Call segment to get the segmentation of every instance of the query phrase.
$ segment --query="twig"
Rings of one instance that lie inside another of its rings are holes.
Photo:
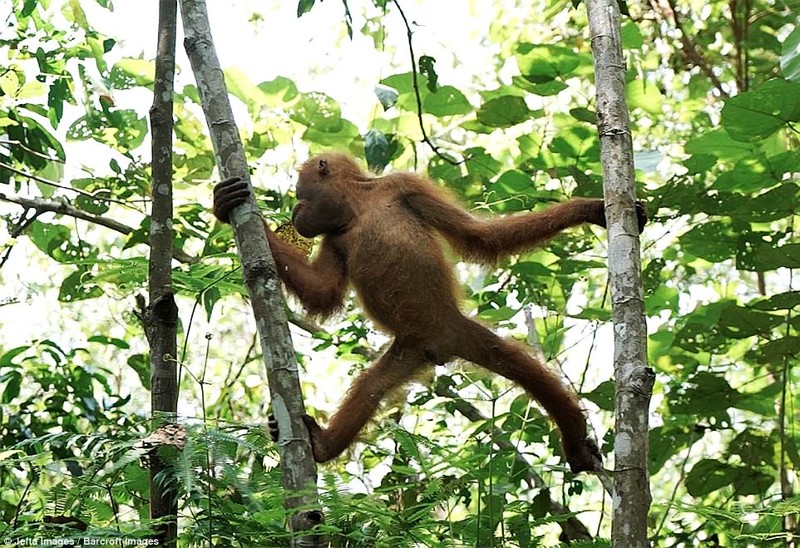
[[[109,189],[99,189],[93,192],[90,192],[57,183],[30,173],[19,170],[8,164],[0,162],[0,167],[8,170],[16,174],[48,186],[70,192],[74,192],[87,197],[121,205],[134,210],[139,211],[127,202],[114,199],[101,194],[110,191]]]
[[[34,210],[32,215],[28,218],[28,213],[33,210],[30,208],[26,208],[21,215],[19,220],[13,228],[9,232],[10,240],[13,240],[25,232],[30,225],[35,221],[40,214],[38,211]],[[0,268],[3,267],[10,257],[10,254],[13,249],[13,244],[9,244],[0,260]]]
[[[417,108],[417,115],[422,136],[422,140],[426,143],[437,156],[451,165],[459,165],[463,163],[450,158],[443,154],[440,150],[431,140],[426,131],[423,120],[423,111],[422,102],[418,79],[418,69],[415,55],[413,47],[413,34],[408,20],[398,1],[399,0],[392,0],[399,12],[406,28],[409,51],[411,59],[413,88],[414,88]]]
[[[55,158],[41,152],[33,149],[29,147],[25,144],[17,140],[9,139],[0,139],[0,145],[7,145],[15,147],[20,148],[33,155],[43,159],[47,161],[53,162],[61,164],[65,164],[65,161],[59,158]]]
[[[96,224],[126,235],[135,231],[135,229],[129,226],[112,219],[88,213],[64,202],[47,200],[36,198],[25,198],[17,196],[9,196],[0,192],[0,201],[4,201],[17,204],[27,209],[32,209],[36,211],[35,217],[46,212],[51,212],[72,217]],[[197,258],[187,254],[179,249],[173,249],[173,257],[180,262],[188,264],[193,264],[199,261]]]

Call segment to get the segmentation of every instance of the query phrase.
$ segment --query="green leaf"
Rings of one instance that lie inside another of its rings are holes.
[[[325,148],[333,148],[345,150],[356,148],[360,145],[360,135],[357,127],[352,123],[343,119],[341,126],[335,131],[328,131],[319,129],[315,127],[309,127],[303,134],[303,138],[308,141],[318,144]]]
[[[686,486],[690,495],[697,497],[706,495],[721,488],[728,486],[732,483],[737,476],[736,470],[727,464],[716,460],[708,459],[703,459],[693,466],[686,479]]]
[[[92,214],[101,215],[105,213],[109,210],[110,204],[111,193],[105,180],[96,178],[83,178],[79,179],[73,179],[71,183],[72,187],[90,192],[91,196],[80,194],[75,198],[75,205],[81,209]]]
[[[688,205],[691,211],[702,211],[712,215],[730,216],[737,221],[767,222],[785,218],[791,216],[797,208],[800,188],[793,183],[787,182],[755,196],[740,193],[726,192],[707,192],[694,196]]]
[[[764,496],[766,492],[775,481],[773,476],[750,466],[737,468],[737,476],[733,486],[736,494],[741,497],[757,495]]]
[[[464,94],[453,86],[440,86],[438,90],[427,95],[423,102],[423,110],[436,116],[445,116],[462,115],[472,112],[473,108]]]
[[[732,388],[722,376],[706,371],[701,371],[691,377],[681,385],[672,389],[669,394],[669,409],[676,414],[684,414],[702,417],[714,417],[727,422],[727,412],[729,408],[734,406],[737,401],[741,399],[741,394]]]
[[[409,72],[391,75],[381,80],[380,84],[394,90],[399,94],[409,94],[414,92],[413,83],[413,74]],[[422,91],[427,91],[423,89]]]
[[[494,324],[508,320],[515,316],[518,310],[505,306],[501,306],[494,308],[485,308],[478,311],[478,317],[482,320]]]
[[[131,259],[114,260],[97,263],[98,271],[93,278],[96,283],[108,283],[123,287],[128,286],[137,287],[143,285],[147,279],[148,267],[148,262],[146,257],[136,257]]]
[[[680,243],[685,252],[712,262],[721,262],[735,256],[737,248],[738,237],[729,223],[718,221],[709,221],[703,224],[699,224],[680,237]]]
[[[261,90],[253,84],[248,75],[244,71],[237,67],[232,67],[224,71],[225,84],[228,92],[242,101],[250,110],[253,105],[264,103]]]
[[[722,334],[733,339],[742,339],[757,335],[765,336],[770,334],[773,329],[786,321],[783,317],[776,315],[768,314],[732,304],[726,307],[720,317],[718,326]]]
[[[381,84],[375,85],[374,91],[379,101],[385,110],[387,110],[396,104],[399,94],[397,90],[388,86]]]
[[[312,9],[315,3],[315,0],[299,0],[297,10],[297,16],[298,18],[307,13]]]
[[[567,84],[560,80],[549,80],[539,83],[534,83],[524,78],[516,76],[512,78],[512,83],[518,88],[533,94],[546,97],[553,96],[568,88]]]
[[[570,114],[577,120],[594,125],[596,125],[597,121],[597,116],[596,112],[587,108],[583,107],[578,107],[570,109]]]
[[[432,93],[437,93],[438,85],[438,76],[434,67],[436,60],[432,57],[423,55],[419,59],[418,65],[420,74],[426,77],[427,82],[426,85],[427,89]]]
[[[298,97],[299,93],[293,81],[284,77],[277,77],[273,80],[258,84],[258,89],[264,94],[262,98],[267,106],[277,107],[292,103]]]
[[[794,361],[800,354],[800,337],[796,336],[790,336],[760,343],[754,348],[747,352],[746,357],[756,363],[767,365],[780,364]]]
[[[795,82],[800,82],[800,26],[795,26],[794,30],[787,36],[782,45],[780,63],[781,71],[786,79]]]
[[[6,404],[10,403],[14,399],[19,396],[23,377],[19,371],[14,370],[6,373],[0,376],[0,384],[2,384],[6,387],[3,389],[1,401]]]
[[[36,247],[48,255],[60,262],[71,262],[77,257],[66,256],[63,252],[69,242],[71,235],[70,229],[66,226],[39,222],[37,220],[26,233]]]
[[[642,47],[644,43],[644,39],[641,31],[636,23],[628,21],[621,26],[621,33],[624,49],[638,49]]]
[[[215,304],[221,299],[221,292],[219,287],[215,286],[207,289],[202,293],[202,304],[206,314],[206,320],[210,322]]]
[[[129,357],[127,361],[128,366],[134,370],[138,376],[143,387],[147,390],[151,390],[150,362],[146,354],[136,354]]]
[[[5,95],[14,97],[25,80],[25,73],[13,67],[11,67],[0,76],[0,92]]]
[[[610,381],[604,381],[598,385],[595,389],[588,393],[582,394],[583,397],[596,404],[601,409],[607,411],[613,411],[615,408],[615,386],[614,382],[609,380]]]
[[[147,135],[148,125],[145,117],[139,117],[136,111],[128,109],[103,112],[93,110],[88,114],[77,119],[70,127],[67,132],[67,138],[77,140],[84,140],[93,139],[99,142],[104,143],[123,152],[127,152],[141,145]]]
[[[79,268],[64,279],[59,290],[58,300],[62,302],[73,302],[93,298],[97,298],[103,294],[102,290],[93,283],[90,283],[91,277],[84,269]]]
[[[686,428],[666,426],[658,426],[650,430],[649,437],[649,471],[651,476],[661,469],[668,460],[684,448],[687,447],[693,436],[688,432]]]
[[[6,352],[0,356],[0,367],[18,367],[13,361],[18,355],[22,354],[32,347],[29,345],[23,345],[10,349]]]
[[[93,335],[86,340],[89,342],[94,342],[98,343],[117,347],[117,348],[125,350],[130,349],[130,346],[128,342],[121,339],[107,336],[103,335]]]
[[[295,121],[310,128],[323,132],[335,132],[341,130],[343,124],[341,116],[341,112],[339,104],[330,97],[322,93],[314,92],[302,95],[299,101],[292,106],[289,111],[290,118]]]
[[[755,155],[742,158],[737,162],[733,168],[725,171],[712,184],[711,188],[722,191],[755,192],[781,183],[782,175],[779,170],[775,170],[764,155]]]
[[[482,105],[477,114],[478,121],[490,127],[499,128],[505,128],[510,127],[528,120],[531,116],[531,112],[528,108],[523,98],[509,95],[490,100]]]
[[[757,299],[749,304],[751,307],[758,310],[774,311],[781,310],[790,310],[796,307],[800,306],[800,291],[788,291],[786,292],[774,295],[766,299]]]
[[[503,172],[491,186],[492,191],[496,193],[499,200],[515,196],[529,192],[533,189],[533,182],[530,175],[520,170],[513,169]]]
[[[689,494],[696,497],[703,496],[725,487],[732,487],[738,496],[756,495],[763,494],[774,482],[772,477],[749,466],[733,466],[723,462],[710,459],[703,459],[694,466],[687,476],[686,485]]]
[[[80,4],[80,0],[69,0],[69,2],[62,7],[62,13],[67,20],[76,24],[83,29],[87,31],[91,30],[85,13]]]
[[[379,173],[385,168],[389,161],[390,155],[390,143],[385,134],[372,128],[364,137],[365,154],[368,166],[372,170]]]
[[[719,128],[704,132],[698,137],[689,140],[685,146],[685,151],[690,154],[695,155],[708,155],[721,160],[725,160],[736,161],[743,157],[750,156],[753,152],[755,146],[732,139],[731,136],[723,129]]]
[[[780,244],[779,238],[770,233],[753,233],[741,239],[740,247],[736,257],[736,265],[737,269],[759,272],[765,272],[783,267],[790,268],[800,268],[800,243]]]
[[[115,63],[111,70],[109,81],[113,88],[120,90],[130,89],[136,86],[152,87],[155,76],[155,67],[152,61],[143,59],[133,58],[125,58]]]
[[[48,158],[55,156],[61,160],[65,160],[64,148],[60,141],[47,129],[35,119],[21,114],[16,110],[8,110],[8,118],[18,123],[16,124],[8,124],[6,128],[8,138],[25,144],[25,147],[12,147],[11,151],[14,158],[25,164],[38,169],[44,168],[50,160]],[[31,104],[26,104],[22,107],[43,117],[47,117],[47,109]]]
[[[528,81],[535,84],[540,84],[560,78],[568,77],[580,65],[580,58],[571,48],[553,45],[538,45],[523,43],[518,46],[516,56],[518,66],[523,77]]]
[[[569,314],[569,317],[594,321],[603,323],[611,320],[611,311],[607,309],[592,307],[584,307],[581,311],[575,314]]]
[[[768,436],[748,430],[745,430],[736,436],[730,443],[728,449],[729,453],[739,455],[743,463],[751,467],[756,466],[773,466],[775,457],[775,442]]]
[[[773,80],[765,83],[755,90],[742,93],[727,100],[721,112],[722,125],[733,139],[744,142],[749,142],[761,140],[794,122],[800,121],[800,83],[792,83],[781,80]]]
[[[629,108],[632,109],[639,108],[652,115],[662,115],[663,111],[664,98],[656,85],[644,79],[639,79],[629,83],[626,87],[626,95]]]
[[[781,382],[774,382],[758,392],[743,395],[742,399],[736,402],[735,408],[745,410],[770,418],[774,417],[775,413],[775,403],[780,397],[782,390]]]

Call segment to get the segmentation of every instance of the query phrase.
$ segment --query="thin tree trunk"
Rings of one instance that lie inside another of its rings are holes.
[[[267,372],[273,411],[281,433],[280,444],[283,486],[286,492],[284,503],[289,512],[291,530],[300,534],[294,536],[293,545],[299,547],[326,546],[327,542],[320,536],[303,533],[323,521],[322,511],[308,509],[317,507],[316,470],[307,429],[302,420],[304,407],[293,346],[288,327],[284,300],[260,215],[253,199],[233,210],[231,218],[246,285],[251,300]],[[243,149],[228,97],[223,75],[214,47],[204,0],[180,0],[185,37],[185,47],[192,66],[222,178],[237,176],[249,182],[249,174]]]
[[[177,0],[159,0],[159,21],[153,103],[150,110],[152,142],[152,205],[150,235],[149,288],[150,305],[144,315],[145,327],[150,348],[151,374],[151,406],[154,429],[167,422],[174,422],[177,411],[178,392],[176,360],[177,352],[177,323],[178,311],[172,288],[171,266],[173,251],[172,155],[173,101],[177,15]],[[176,546],[177,530],[177,499],[174,491],[159,476],[168,466],[158,455],[160,448],[153,449],[150,472],[150,518],[164,520],[157,530],[158,545],[172,547]]]
[[[616,0],[586,0],[596,74],[598,131],[600,136],[609,245],[609,267],[614,335],[614,360],[616,391],[614,494],[613,499],[612,545],[627,548],[643,548],[649,546],[647,531],[647,516],[651,501],[648,466],[648,411],[654,376],[652,369],[647,367],[645,314],[641,276],[640,252],[635,202],[632,142],[625,93],[626,64],[622,52],[619,9]]]

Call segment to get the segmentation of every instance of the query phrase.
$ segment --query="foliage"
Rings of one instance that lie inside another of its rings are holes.
[[[798,521],[797,359],[800,352],[799,292],[794,277],[800,258],[795,222],[800,186],[800,29],[797,2],[681,2],[642,13],[634,5],[623,29],[629,67],[628,90],[640,189],[652,219],[644,235],[646,305],[650,324],[650,361],[658,375],[650,438],[654,504],[651,529],[654,545],[779,546]],[[54,518],[78,519],[97,537],[148,535],[147,478],[137,441],[147,434],[148,364],[135,296],[146,286],[149,179],[146,112],[153,76],[152,61],[122,48],[129,28],[97,29],[93,22],[111,3],[14,1],[0,37],[0,161],[2,316],[4,334],[0,338],[1,538],[80,536],[75,528]],[[427,37],[450,26],[412,2],[399,2],[409,17],[416,54],[412,62],[397,2],[376,1],[339,5],[332,23],[325,3],[299,1],[295,25],[311,25],[320,12],[348,44],[380,59],[380,78],[363,71],[375,95],[368,105],[341,100],[341,91],[300,84],[309,67],[258,82],[248,65],[226,67],[228,90],[239,102],[240,127],[267,217],[278,226],[288,220],[294,193],[278,179],[309,152],[338,147],[364,158],[371,168],[419,169],[459,194],[477,213],[506,214],[540,208],[570,196],[598,196],[602,193],[589,43],[583,7],[561,0],[480,3],[480,49],[491,52],[490,61],[472,60],[476,48],[455,51]],[[608,529],[602,489],[596,479],[572,476],[563,466],[556,435],[519,391],[498,379],[459,365],[435,373],[437,381],[399,395],[384,417],[346,459],[321,467],[327,530],[334,546],[550,546],[570,530],[576,546],[605,546]],[[181,310],[182,418],[188,429],[188,447],[172,456],[177,475],[162,479],[181,493],[182,544],[288,546],[274,450],[259,428],[269,405],[228,228],[215,224],[206,210],[215,161],[199,113],[197,88],[180,80],[175,95],[176,260],[174,274]],[[602,232],[574,229],[548,246],[491,268],[460,267],[467,312],[529,341],[583,393],[607,461],[611,454],[613,396]],[[348,379],[384,343],[354,303],[322,332],[295,315],[308,405],[323,417]],[[575,523],[590,525],[590,536],[575,535]],[[347,97],[360,82],[344,82]],[[450,6],[454,18],[468,9]]]

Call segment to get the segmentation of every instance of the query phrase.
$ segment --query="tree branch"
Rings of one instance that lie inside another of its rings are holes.
[[[177,334],[179,310],[174,297],[171,258],[174,253],[172,136],[173,132],[173,106],[177,17],[177,0],[160,0],[153,100],[150,110],[152,183],[151,188],[151,212],[149,240],[150,246],[148,277],[149,304],[144,314],[144,325],[150,347],[151,413],[152,428],[156,429],[176,420],[179,391],[179,381],[177,369]],[[150,518],[159,522],[155,530],[155,538],[166,548],[175,548],[177,541],[178,493],[158,478],[165,473],[174,474],[174,467],[160,458],[154,458],[149,470],[150,482]],[[160,447],[155,447],[151,455],[158,457]]]
[[[64,185],[58,183],[20,170],[6,163],[0,162],[0,167],[4,168],[15,174],[19,175],[40,183],[51,187],[85,196],[94,199],[101,199],[106,202],[119,204],[128,208],[134,209],[128,202],[113,199],[101,193],[110,192],[104,188],[93,192],[90,192]]]
[[[0,192],[0,201],[4,201],[17,204],[25,208],[35,210],[38,215],[46,212],[50,212],[83,220],[115,231],[127,235],[135,231],[134,228],[109,218],[91,214],[62,201],[54,201],[37,198],[27,198],[16,196],[9,196]],[[179,249],[173,249],[172,255],[175,260],[187,264],[193,264],[198,262],[197,258],[187,254]]]
[[[608,263],[614,333],[615,409],[615,461],[612,533],[612,545],[630,548],[649,548],[647,520],[651,499],[648,468],[649,406],[655,374],[647,364],[647,331],[641,272],[639,229],[637,221],[632,139],[625,87],[626,62],[623,54],[619,7],[616,0],[586,0],[595,70],[597,129],[599,135],[608,241]]]
[[[317,500],[316,471],[308,430],[303,420],[305,411],[297,366],[275,264],[268,245],[262,219],[252,198],[234,209],[230,218],[259,335],[272,401],[273,412],[280,431],[281,472],[285,491],[284,504],[288,511],[291,530],[296,534],[291,546],[320,547],[327,544],[324,537],[310,531],[324,520]],[[228,96],[223,73],[215,50],[205,0],[180,0],[185,39],[184,46],[192,67],[221,177],[238,176],[249,183],[249,172],[245,155]]]
[[[681,52],[687,61],[697,67],[706,75],[723,98],[727,98],[729,95],[725,90],[722,83],[707,62],[704,55],[692,38],[690,33],[686,30],[677,7],[675,0],[666,0],[676,28],[680,31],[682,45]]]

